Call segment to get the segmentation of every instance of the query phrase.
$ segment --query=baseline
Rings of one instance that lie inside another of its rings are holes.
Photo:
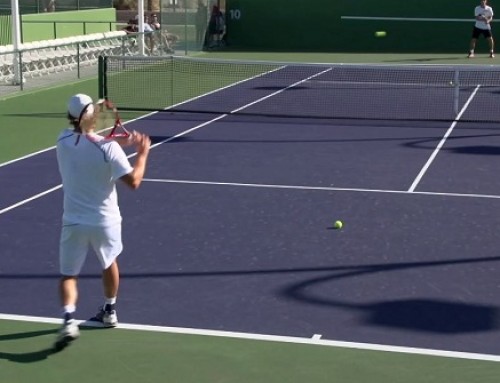
[[[412,354],[461,359],[500,362],[500,356],[488,354],[447,351],[431,349],[393,346],[374,344],[328,340],[322,339],[315,335],[309,338],[246,333],[226,331],[211,330],[188,328],[119,323],[117,329],[180,334],[232,338],[285,343],[303,344],[352,349],[389,352]],[[60,324],[62,319],[56,318],[2,314],[0,312],[0,320],[8,320],[52,324]],[[87,321],[77,320],[76,322],[83,327],[96,327],[95,324],[89,325]]]

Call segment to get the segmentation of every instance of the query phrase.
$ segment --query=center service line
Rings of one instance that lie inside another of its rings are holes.
[[[463,114],[466,110],[474,97],[477,93],[481,85],[477,85],[477,86],[453,122],[450,127],[433,152],[408,190],[410,193],[414,192],[423,177],[432,163],[450,135]]]

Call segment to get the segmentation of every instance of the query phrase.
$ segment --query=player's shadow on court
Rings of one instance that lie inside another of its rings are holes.
[[[432,57],[412,58],[405,59],[391,60],[383,60],[383,62],[427,62],[438,61],[447,60],[445,61],[454,60],[463,60],[465,56],[463,57],[458,57],[454,56],[456,57]]]
[[[468,146],[449,148],[447,150],[457,154],[461,154],[484,155],[500,155],[500,146],[484,145],[479,145],[475,146]]]
[[[53,347],[48,347],[42,350],[34,351],[17,353],[9,352],[4,352],[0,350],[0,360],[6,360],[17,363],[32,363],[41,361],[47,359],[51,355],[55,353]],[[26,332],[7,334],[0,335],[0,347],[2,346],[1,342],[4,341],[23,340],[23,339],[54,334],[54,337],[57,332],[57,329],[52,329],[50,330],[45,330]]]
[[[30,363],[39,362],[46,359],[55,353],[54,349],[52,347],[34,352],[18,353],[8,353],[0,351],[0,360],[4,359],[12,362],[21,363]]]
[[[499,256],[490,258],[462,259],[449,261],[417,262],[412,262],[397,264],[379,264],[354,267],[335,273],[305,280],[289,286],[282,291],[283,295],[289,298],[311,304],[343,310],[357,314],[358,321],[369,326],[387,327],[432,333],[447,334],[455,334],[492,331],[500,328],[500,307],[489,305],[451,301],[444,298],[438,299],[425,297],[425,290],[421,290],[424,297],[420,298],[394,299],[389,298],[385,301],[360,303],[353,301],[343,294],[339,294],[337,288],[335,294],[328,296],[328,286],[342,281],[344,291],[356,291],[360,288],[358,278],[367,275],[376,274],[383,278],[384,273],[395,272],[409,269],[428,268],[446,265],[465,265],[480,262],[499,262]]]
[[[11,362],[19,363],[23,364],[39,362],[48,359],[49,357],[64,351],[67,347],[57,350],[52,344],[46,348],[36,351],[14,353],[12,352],[6,352],[2,351],[2,341],[8,341],[23,340],[28,338],[32,338],[40,336],[53,335],[53,338],[49,339],[54,342],[58,329],[52,329],[50,330],[42,330],[38,331],[24,332],[0,335],[0,360],[7,360]],[[89,324],[89,323],[84,322],[79,325],[81,331],[103,330],[103,326]]]
[[[454,334],[487,331],[499,328],[499,308],[490,306],[452,302],[443,300],[421,299],[409,299],[407,300],[400,300],[380,302],[366,305],[363,309],[365,314],[362,321],[370,325],[405,329],[443,334]]]
[[[410,299],[390,300],[372,303],[360,304],[324,300],[321,304],[360,313],[359,322],[371,326],[394,328],[430,333],[445,334],[456,334],[491,331],[500,328],[500,308],[494,306],[455,302],[444,300],[423,298],[419,299]],[[315,299],[304,299],[309,302]]]

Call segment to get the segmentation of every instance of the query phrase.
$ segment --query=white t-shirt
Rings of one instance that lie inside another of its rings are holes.
[[[493,9],[489,6],[485,6],[485,8],[481,7],[482,6],[477,6],[474,12],[476,17],[482,15],[492,19],[493,15]],[[482,20],[476,20],[475,27],[481,29],[491,29],[491,25]]]
[[[93,133],[86,135],[77,134],[71,129],[66,129],[59,135],[56,148],[59,171],[62,178],[64,197],[64,204],[63,223],[68,224],[83,224],[95,226],[110,226],[121,222],[121,217],[115,183],[121,177],[131,172],[133,169],[125,153],[118,143]]]

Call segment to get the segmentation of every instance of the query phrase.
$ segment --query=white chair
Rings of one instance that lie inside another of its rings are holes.
[[[39,58],[37,54],[36,55],[36,50],[32,42],[21,44],[20,49],[20,56],[22,67],[22,71],[27,74],[31,77],[36,77],[34,76],[40,75],[40,71],[38,69],[38,64]]]
[[[63,70],[72,70],[76,67],[77,63],[76,55],[77,55],[76,45],[71,38],[64,38],[60,39],[60,46],[63,56]]]
[[[85,37],[83,35],[81,36],[73,36],[71,39],[75,45],[74,45],[76,50],[79,55],[79,62],[86,61],[87,57],[87,46]]]
[[[49,45],[47,45],[46,41],[37,41],[33,42],[34,45],[37,49],[38,54],[40,58],[40,64],[43,68],[44,73],[53,72],[53,66],[54,68],[52,55],[53,51]]]
[[[69,54],[70,54],[68,45],[64,45],[64,39],[55,39],[51,40],[48,40],[49,44],[52,49],[50,56],[53,60],[53,65],[54,63],[55,70],[63,71],[67,70],[69,65],[68,58]]]
[[[7,46],[0,46],[0,81],[2,81],[7,82],[10,77],[11,77],[12,73],[13,57],[12,50]]]
[[[3,65],[12,65],[12,59],[13,61],[12,53],[12,49],[8,49],[10,48],[7,46],[0,46],[0,64]]]
[[[62,70],[62,64],[63,56],[60,50],[58,50],[56,40],[43,40],[39,42],[44,48],[44,53],[46,60],[46,64],[48,68],[48,71],[53,72],[57,71]]]

